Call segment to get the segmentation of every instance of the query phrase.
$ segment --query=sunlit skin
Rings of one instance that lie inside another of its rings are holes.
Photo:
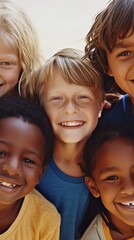
[[[21,206],[24,196],[31,192],[35,186],[39,181],[44,171],[43,163],[45,155],[45,140],[43,135],[40,129],[36,126],[27,122],[25,122],[20,118],[7,118],[3,119],[0,119],[0,217],[0,233],[6,230],[12,223],[15,219]]]
[[[6,44],[0,38],[0,97],[4,95],[13,95],[17,94],[17,84],[19,80],[21,73],[22,70],[21,67],[18,54],[16,50],[13,47]]]
[[[131,99],[131,101],[133,104],[134,106],[134,33],[130,35],[132,36],[126,36],[123,40],[119,39],[116,44],[112,52],[106,51],[107,52],[107,56],[109,67],[109,71],[108,73],[109,75],[114,77],[116,82],[121,89],[126,93],[128,93]]]
[[[61,170],[66,173],[73,176],[79,176],[84,175],[78,163],[81,163],[82,159],[82,154],[83,148],[87,139],[91,134],[97,124],[99,115],[101,114],[102,106],[99,102],[97,94],[92,88],[84,86],[73,84],[69,84],[65,81],[61,75],[58,70],[55,70],[53,79],[50,79],[44,89],[43,94],[43,104],[52,125],[53,130],[55,135],[55,142],[54,159]]]
[[[97,151],[95,155],[95,166],[92,172],[93,179],[86,179],[89,188],[93,195],[97,197],[101,196],[102,202],[109,212],[109,218],[114,224],[123,234],[123,235],[114,231],[111,231],[112,239],[114,240],[127,239],[134,236],[134,140],[121,138],[116,138],[116,139],[104,143]]]

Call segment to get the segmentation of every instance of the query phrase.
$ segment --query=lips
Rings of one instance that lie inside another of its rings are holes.
[[[0,180],[0,186],[4,186],[4,187],[12,189],[16,187],[18,185],[10,183]]]
[[[76,127],[81,126],[85,123],[82,121],[63,121],[65,122],[61,122],[60,125],[66,127]]]
[[[133,201],[129,200],[131,201],[122,202],[118,204],[125,209],[134,209],[134,201],[132,200]]]

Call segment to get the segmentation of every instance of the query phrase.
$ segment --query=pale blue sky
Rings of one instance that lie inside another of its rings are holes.
[[[107,4],[108,0],[33,0],[12,0],[25,9],[35,26],[39,35],[41,47],[44,57],[47,59],[57,51],[63,48],[67,47],[71,47],[78,48],[83,50],[85,45],[84,39],[88,31],[94,17],[97,13],[99,11]]]

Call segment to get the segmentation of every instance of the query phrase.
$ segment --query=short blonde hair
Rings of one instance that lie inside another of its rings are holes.
[[[90,60],[87,58],[83,58],[84,54],[84,52],[76,49],[70,48],[65,48],[55,54],[49,59],[46,62],[41,68],[38,73],[38,74],[34,80],[33,84],[29,85],[28,96],[34,99],[37,99],[43,106],[43,93],[49,79],[54,79],[54,73],[55,69],[58,70],[66,82],[70,84],[82,85],[83,86],[92,87],[98,91],[98,100],[102,101],[104,99],[104,95],[102,82],[103,82],[101,77],[98,72],[92,64]]]
[[[23,10],[13,2],[6,0],[1,0],[0,3],[0,39],[8,46],[10,46],[17,50],[20,62],[22,68],[22,72],[20,77],[18,86],[19,86],[20,93],[22,88],[25,93],[25,85],[28,84],[33,75],[33,73],[37,71],[41,66],[43,58],[41,56],[39,46],[39,42],[37,34],[35,29],[29,18]]]

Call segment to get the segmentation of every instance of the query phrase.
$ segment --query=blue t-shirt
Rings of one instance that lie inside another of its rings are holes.
[[[37,186],[38,191],[42,193],[47,199],[55,205],[58,211],[61,215],[61,225],[60,240],[73,240],[80,239],[79,236],[79,229],[87,210],[90,198],[90,193],[85,183],[84,178],[85,177],[72,177],[66,174],[61,171],[53,160],[51,160],[40,182]]]
[[[112,108],[108,109],[109,110],[104,109],[101,117],[98,124],[97,129],[109,127],[121,127],[130,126],[134,126],[134,115],[132,113],[131,106],[131,102],[129,97],[126,93],[121,99],[119,102],[112,106]]]

